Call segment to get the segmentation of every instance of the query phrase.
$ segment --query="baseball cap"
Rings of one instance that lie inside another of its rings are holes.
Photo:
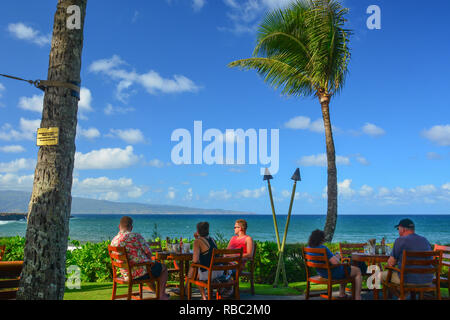
[[[394,227],[397,228],[400,226],[404,227],[405,228],[414,228],[415,226],[413,221],[409,219],[403,219]]]

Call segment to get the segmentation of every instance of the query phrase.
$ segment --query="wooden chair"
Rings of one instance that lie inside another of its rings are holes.
[[[312,248],[302,247],[302,255],[304,260],[307,280],[305,298],[307,301],[310,297],[319,296],[329,300],[333,300],[332,291],[333,285],[351,283],[352,287],[352,298],[355,299],[355,282],[354,278],[351,278],[348,272],[348,268],[344,268],[346,278],[337,280],[332,279],[332,269],[341,266],[348,266],[350,269],[350,264],[331,264],[327,256],[325,248]],[[313,295],[310,292],[310,283],[321,284],[327,284],[327,294],[319,293]],[[323,278],[319,275],[313,277],[311,274],[310,268],[319,268],[326,269],[328,273],[328,278]]]
[[[5,254],[6,248],[6,246],[4,245],[0,245],[0,261],[2,261]]]
[[[356,252],[357,253],[364,253],[364,247],[367,243],[339,243],[339,250],[341,258],[341,263],[350,263],[351,261],[351,254]]]
[[[426,251],[422,252],[410,251],[404,251],[402,258],[401,269],[394,267],[385,266],[388,271],[387,279],[383,283],[383,297],[386,301],[387,297],[388,291],[393,291],[400,300],[404,300],[407,293],[412,293],[414,299],[417,292],[422,300],[425,292],[435,292],[437,299],[441,301],[440,284],[440,274],[442,255],[442,251]],[[436,284],[431,283],[422,285],[418,284],[409,284],[405,282],[405,276],[408,274],[435,274],[436,278]],[[392,272],[394,271],[399,272],[400,283],[398,284],[391,282]]]
[[[441,283],[442,286],[442,282],[446,283],[448,290],[449,298],[450,300],[450,246],[436,245],[434,247],[434,251],[442,251],[441,270],[442,273],[442,266],[447,267],[447,277],[440,277]],[[432,281],[436,282],[436,278]]]
[[[16,299],[19,283],[21,271],[22,271],[23,261],[15,261],[13,262],[0,262],[0,300],[11,300]]]
[[[254,276],[255,262],[255,258],[257,247],[257,243],[253,241],[253,253],[251,258],[247,260],[246,265],[243,271],[241,271],[240,276],[245,278],[249,280],[250,281],[251,289],[251,294],[255,296],[254,281]]]
[[[213,290],[217,290],[216,295],[216,299],[222,299],[218,291],[221,288],[229,288],[234,287],[234,299],[240,299],[239,288],[239,284],[240,270],[242,261],[243,249],[225,249],[221,250],[217,249],[213,249],[212,257],[210,266],[206,267],[202,265],[194,263],[190,266],[194,268],[193,278],[187,278],[187,284],[188,300],[191,300],[192,294],[192,284],[207,289],[208,300],[212,300]],[[213,272],[218,270],[227,271],[235,270],[235,277],[230,279],[230,281],[223,283],[214,282],[211,278]],[[198,268],[203,268],[208,270],[208,281],[203,281],[197,280],[198,276]],[[236,256],[226,256],[228,255],[238,255]]]
[[[147,300],[160,299],[159,278],[156,278],[151,275],[151,268],[154,263],[150,262],[135,264],[130,263],[125,247],[118,247],[108,246],[108,251],[110,256],[113,272],[113,283],[112,300],[126,297],[128,301],[132,299],[139,300],[143,300],[143,289],[153,290],[150,288],[151,282],[155,282],[156,292],[156,298],[146,299]],[[138,267],[144,267],[147,269],[147,273],[150,275],[150,279],[146,280],[136,280],[132,279],[132,270]],[[116,295],[117,288],[117,284],[128,284],[128,294]],[[117,268],[123,269],[127,270],[128,275],[128,279],[118,276]],[[139,285],[139,292],[133,292],[133,285],[137,285]],[[144,283],[149,286],[144,287]]]

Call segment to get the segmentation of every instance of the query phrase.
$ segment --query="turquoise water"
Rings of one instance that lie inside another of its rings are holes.
[[[272,215],[254,215],[240,216],[218,215],[133,215],[135,231],[143,234],[145,238],[151,238],[156,223],[158,232],[163,238],[168,236],[172,238],[192,238],[197,223],[201,221],[208,221],[210,225],[210,232],[213,236],[220,232],[227,239],[233,235],[234,220],[241,218],[248,220],[248,232],[254,239],[263,241],[267,240],[276,241],[273,224]],[[395,215],[343,215],[338,218],[337,227],[333,241],[364,242],[371,238],[375,238],[379,241],[384,236],[390,243],[397,238],[397,230],[393,227],[405,216]],[[113,238],[117,234],[120,215],[76,215],[70,222],[70,238],[82,241],[96,242]],[[424,236],[432,243],[450,244],[450,215],[416,215],[409,217],[416,223],[416,232]],[[296,215],[291,217],[287,239],[287,243],[306,242],[312,230],[324,227],[325,216],[313,215]],[[25,236],[26,221],[10,222],[0,221],[0,237],[20,235]],[[278,225],[281,239],[285,226],[286,216],[278,216]]]

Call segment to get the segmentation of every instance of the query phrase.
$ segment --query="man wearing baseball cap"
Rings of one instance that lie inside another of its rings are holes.
[[[427,239],[415,233],[415,225],[413,221],[409,219],[402,219],[395,227],[398,231],[400,237],[396,239],[391,255],[387,263],[389,266],[394,267],[397,263],[399,268],[401,268],[401,266],[403,251],[432,251],[431,245]],[[410,284],[432,284],[433,274],[405,274],[405,283]],[[399,274],[393,271],[391,281],[393,283],[399,284],[400,282]],[[381,275],[384,282],[387,277],[388,271],[383,271]]]

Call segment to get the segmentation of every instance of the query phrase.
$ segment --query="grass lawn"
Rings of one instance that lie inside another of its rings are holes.
[[[81,290],[74,290],[66,289],[64,300],[110,300],[112,292],[112,282],[107,283],[82,283]],[[273,288],[272,285],[260,284],[255,284],[255,294],[260,295],[286,296],[293,295],[302,295],[306,286],[306,282],[298,282],[294,283],[290,283],[288,288]],[[243,293],[250,293],[250,284],[247,282],[241,282],[240,288]],[[118,286],[117,294],[125,294],[127,291],[127,286],[123,285]],[[326,286],[320,285],[313,285],[311,290],[322,290],[326,289]],[[443,297],[448,297],[448,292],[447,288],[442,288],[441,291]],[[137,291],[138,286],[135,286],[134,291]]]

